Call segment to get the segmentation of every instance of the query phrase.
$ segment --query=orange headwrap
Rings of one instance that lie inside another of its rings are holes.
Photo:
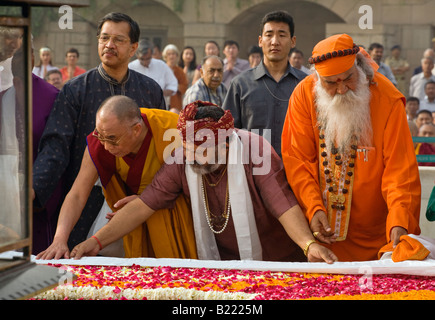
[[[353,40],[348,34],[339,34],[327,38],[319,42],[313,49],[312,56],[308,59],[309,63],[314,64],[316,69],[320,76],[331,76],[343,73],[348,70],[354,65],[356,56],[360,49],[353,41]]]
[[[225,110],[224,115],[217,121],[209,117],[201,119],[195,119],[195,116],[200,106],[214,106],[220,108],[216,104],[209,102],[198,100],[185,106],[185,108],[180,112],[177,127],[181,135],[184,142],[192,142],[196,145],[200,145],[202,146],[211,140],[208,135],[210,129],[214,135],[214,145],[217,145],[220,140],[225,138],[234,128],[234,120],[229,110]],[[205,130],[201,133],[201,129],[209,129],[209,130]],[[221,138],[219,134],[223,134]]]

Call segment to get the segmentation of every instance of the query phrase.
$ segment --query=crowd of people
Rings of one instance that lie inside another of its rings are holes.
[[[420,233],[419,222],[421,190],[416,153],[435,149],[413,144],[410,132],[413,122],[420,136],[435,136],[432,113],[427,114],[435,100],[435,81],[431,81],[434,60],[426,55],[422,60],[422,71],[411,78],[410,92],[420,93],[404,98],[405,75],[410,66],[400,56],[400,46],[392,47],[392,56],[383,61],[383,45],[374,43],[366,50],[346,34],[331,36],[319,42],[306,62],[303,52],[297,49],[293,18],[286,11],[274,11],[263,16],[258,43],[249,48],[248,59],[239,58],[239,44],[233,40],[225,41],[221,55],[218,43],[211,40],[204,45],[204,58],[197,64],[194,47],[186,46],[182,50],[169,43],[161,52],[148,40],[140,39],[139,25],[126,14],[108,13],[98,24],[98,54],[101,61],[98,67],[86,71],[77,66],[79,52],[73,48],[66,52],[67,66],[59,69],[52,65],[49,47],[40,49],[40,63],[33,68],[34,78],[39,77],[56,87],[55,98],[37,143],[33,169],[34,215],[50,217],[50,228],[35,232],[33,252],[40,259],[57,259],[99,254],[132,257],[271,260],[276,261],[356,261],[377,259],[378,252],[386,243],[398,244],[402,235]],[[104,223],[97,229],[94,224],[102,219]]]

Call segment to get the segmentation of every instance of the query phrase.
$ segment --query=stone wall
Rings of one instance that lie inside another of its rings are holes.
[[[80,64],[87,68],[94,66],[99,62],[96,50],[95,28],[98,20],[105,14],[112,11],[124,12],[132,16],[140,25],[145,35],[149,36],[154,31],[159,34],[163,46],[169,43],[174,43],[181,49],[188,44],[196,49],[198,63],[203,56],[203,46],[208,39],[215,39],[222,47],[224,40],[231,39],[238,41],[241,47],[240,56],[246,59],[248,47],[258,42],[260,19],[268,12],[279,9],[287,10],[294,17],[296,24],[297,47],[305,53],[307,59],[310,55],[312,48],[318,41],[331,34],[345,32],[356,38],[357,42],[366,46],[375,41],[380,42],[386,47],[385,55],[389,55],[389,49],[396,44],[402,45],[404,57],[409,61],[412,70],[419,65],[423,50],[432,46],[431,40],[435,34],[433,15],[435,11],[435,1],[425,0],[381,0],[377,1],[371,0],[250,0],[133,0],[129,1],[95,0],[93,7],[74,9],[74,30],[60,30],[56,21],[46,23],[42,31],[35,39],[35,49],[44,46],[54,47],[55,53],[55,63],[63,65],[65,51],[72,46],[78,47],[81,53]],[[373,12],[373,29],[360,29],[359,22],[362,16],[358,9],[363,5],[369,5]],[[408,71],[408,80],[412,73]]]

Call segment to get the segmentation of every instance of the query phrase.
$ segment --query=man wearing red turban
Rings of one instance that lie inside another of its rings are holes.
[[[317,238],[331,248],[341,261],[371,260],[377,258],[378,251],[387,243],[398,244],[403,234],[420,234],[419,223],[420,199],[421,190],[418,168],[405,111],[405,98],[385,77],[377,72],[377,66],[364,50],[355,45],[352,38],[345,34],[338,34],[319,42],[314,48],[309,62],[314,64],[316,72],[304,79],[295,89],[290,100],[282,137],[282,155],[288,181],[310,223],[311,229]]]
[[[94,238],[81,243],[72,251],[71,256],[78,258],[85,254],[96,254],[99,250],[127,233],[138,224],[143,223],[159,208],[171,208],[175,200],[181,193],[190,200],[196,245],[199,259],[212,260],[259,260],[282,261],[324,261],[332,263],[337,257],[328,249],[317,243],[299,206],[286,180],[282,161],[264,138],[247,131],[234,129],[234,121],[230,113],[211,103],[197,101],[188,105],[181,111],[177,126],[183,140],[183,148],[175,150],[175,161],[163,165],[150,184],[139,197],[126,198],[118,202],[119,207],[125,204],[114,216],[110,222],[96,233]],[[197,159],[198,149],[205,155]],[[257,170],[265,165],[268,170]]]

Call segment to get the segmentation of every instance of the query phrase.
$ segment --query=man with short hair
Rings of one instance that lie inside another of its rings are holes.
[[[223,52],[225,56],[224,63],[223,84],[228,88],[233,78],[244,71],[249,69],[250,65],[248,60],[238,58],[239,50],[239,45],[236,41],[232,40],[228,40],[224,42]]]
[[[198,100],[211,102],[221,107],[227,93],[227,89],[222,82],[223,72],[223,60],[217,56],[211,55],[213,56],[207,56],[203,59],[200,70],[201,78],[190,87],[187,90],[184,96],[183,103],[183,107],[193,102]]]
[[[369,53],[372,59],[377,63],[379,67],[377,71],[382,74],[386,77],[396,86],[397,86],[397,82],[393,73],[390,67],[382,61],[384,50],[384,46],[378,43],[372,43],[369,47]]]
[[[60,90],[63,87],[62,74],[58,69],[52,69],[54,70],[50,70],[47,72],[44,80],[46,81],[55,87]]]
[[[410,68],[409,64],[406,59],[401,57],[401,45],[396,45],[391,48],[391,55],[385,59],[385,64],[389,66],[395,78],[397,83],[397,87],[402,94],[405,94],[406,90],[405,83],[406,85],[406,74]]]
[[[267,138],[277,153],[281,157],[281,135],[289,99],[295,86],[307,75],[303,72],[292,67],[289,63],[288,56],[291,49],[295,46],[294,25],[293,19],[286,11],[277,11],[266,14],[262,20],[259,39],[259,45],[263,51],[263,60],[258,66],[245,72],[233,79],[222,108],[231,111],[235,121],[235,127],[248,130],[258,130],[261,135]]]
[[[34,163],[33,172],[33,185],[35,196],[34,207],[40,208],[45,206],[47,200],[55,189],[62,175],[64,179],[63,197],[68,193],[79,171],[86,145],[86,137],[95,127],[95,118],[97,109],[105,99],[112,95],[125,95],[135,100],[140,107],[166,109],[161,88],[154,80],[127,68],[130,58],[134,56],[138,45],[140,30],[136,22],[126,15],[121,13],[109,13],[100,21],[97,29],[98,43],[98,53],[102,63],[96,68],[92,69],[81,75],[74,78],[64,85],[58,96],[50,115],[40,141],[38,156]],[[101,187],[95,186],[75,228],[69,238],[71,246],[85,239],[90,228],[104,202]]]
[[[181,141],[179,137],[173,142],[164,139],[165,132],[169,129],[176,130],[178,115],[164,110],[139,108],[134,100],[125,96],[118,95],[107,98],[97,110],[95,130],[87,138],[87,146],[78,175],[62,206],[55,236],[53,242],[49,248],[37,256],[38,259],[50,259],[69,258],[69,250],[67,244],[70,233],[79,217],[95,182],[99,178],[103,187],[105,198],[111,209],[115,211],[115,203],[128,195],[135,194],[140,194],[151,181],[169,154],[166,149],[170,144],[174,146],[181,146]],[[125,256],[129,258],[136,257],[181,258],[197,258],[190,209],[183,197],[177,197],[171,210],[164,208],[155,215],[144,224],[139,226],[124,237]]]
[[[183,147],[176,149],[171,164],[167,162],[155,176],[152,183],[140,195],[121,200],[117,205],[124,205],[114,216],[108,224],[97,232],[94,237],[82,243],[72,250],[71,256],[78,259],[83,255],[95,255],[104,247],[151,217],[156,209],[171,207],[174,201],[180,194],[184,194],[191,202],[196,245],[199,259],[214,260],[259,260],[282,261],[324,261],[331,263],[337,259],[334,254],[316,242],[300,209],[286,181],[281,160],[266,141],[261,137],[243,130],[234,130],[232,114],[211,103],[198,101],[187,106],[180,112],[177,128],[183,140]]]
[[[307,74],[311,74],[311,72],[304,64],[304,56],[302,51],[298,49],[294,48],[290,51],[289,59],[290,65],[294,68],[302,71]]]
[[[66,56],[65,59],[67,63],[67,65],[61,68],[60,71],[62,75],[62,79],[63,83],[73,78],[86,72],[86,70],[82,68],[80,68],[77,64],[79,57],[79,51],[75,48],[71,48],[66,52]]]
[[[430,80],[425,84],[424,88],[425,92],[425,96],[423,100],[421,101],[420,102],[420,109],[425,109],[430,111],[433,112],[435,111],[435,81]]]
[[[422,109],[417,112],[417,115],[415,119],[415,122],[419,130],[422,125],[430,123],[433,123],[433,116],[431,111],[423,109]]]
[[[251,68],[253,68],[255,67],[262,61],[263,55],[262,49],[256,45],[252,46],[251,46],[248,51],[248,60]]]
[[[407,119],[410,120],[414,121],[416,119],[418,110],[419,110],[420,106],[420,101],[418,98],[410,96],[406,100],[406,109]]]
[[[166,100],[166,104],[169,105],[169,101],[170,97],[176,93],[178,89],[178,81],[175,76],[173,72],[169,67],[164,61],[160,59],[156,59],[152,57],[153,53],[153,46],[151,42],[147,40],[143,39],[139,41],[138,49],[136,55],[137,59],[129,63],[128,67],[153,79],[159,84],[163,91]]]
[[[426,56],[421,59],[422,72],[411,77],[409,91],[409,95],[417,97],[421,102],[425,97],[425,84],[430,81],[435,81],[435,75],[431,74],[434,67],[434,58]]]
[[[376,66],[348,34],[338,34],[321,41],[315,46],[309,62],[314,64],[316,72],[304,79],[295,89],[290,100],[282,137],[283,160],[288,181],[310,223],[311,229],[316,235],[326,237],[322,241],[336,254],[340,261],[361,261],[377,259],[379,250],[388,243],[398,244],[402,235],[420,233],[419,222],[421,188],[418,169],[411,136],[405,113],[405,99],[392,83],[376,71]]]

